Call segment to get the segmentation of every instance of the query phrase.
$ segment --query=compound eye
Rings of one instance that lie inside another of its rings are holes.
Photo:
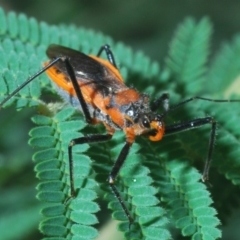
[[[150,124],[148,119],[146,117],[144,118],[143,119],[142,123],[145,128],[150,128]]]

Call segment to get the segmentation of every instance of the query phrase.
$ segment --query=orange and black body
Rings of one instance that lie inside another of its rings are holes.
[[[51,60],[61,56],[67,56],[76,76],[77,83],[81,91],[89,112],[92,124],[99,123],[103,123],[106,127],[109,133],[113,134],[115,130],[123,130],[126,134],[127,140],[132,143],[137,135],[149,135],[150,139],[154,141],[159,141],[162,137],[165,130],[160,118],[152,113],[149,104],[149,98],[146,94],[142,94],[132,88],[127,87],[124,83],[121,75],[116,67],[108,61],[95,56],[89,56],[74,50],[60,46],[52,45],[47,49],[47,54]],[[54,83],[55,82],[57,87],[58,93],[63,97],[65,101],[69,102],[75,107],[82,111],[82,108],[67,70],[64,62],[60,61],[52,67],[45,71]]]
[[[116,130],[121,130],[125,132],[126,137],[126,141],[108,177],[108,183],[117,198],[129,220],[131,224],[133,221],[131,215],[114,183],[115,179],[128,155],[131,146],[137,136],[143,136],[147,137],[152,141],[160,141],[163,136],[193,129],[207,124],[211,124],[211,130],[207,156],[202,179],[206,180],[208,176],[211,160],[216,132],[216,121],[211,117],[199,118],[192,120],[175,124],[169,126],[164,124],[164,120],[165,116],[180,107],[196,99],[215,102],[240,102],[240,100],[217,100],[200,97],[193,97],[183,101],[176,105],[168,108],[168,94],[164,94],[151,103],[148,95],[140,93],[135,89],[126,86],[115,62],[114,57],[108,45],[101,47],[97,56],[87,55],[72,49],[57,45],[50,45],[47,50],[47,54],[50,60],[44,64],[44,68],[27,80],[0,103],[0,108],[12,97],[16,94],[29,83],[45,71],[56,86],[58,93],[65,100],[84,113],[86,121],[90,124],[97,124],[101,123],[106,127],[107,133],[103,134],[89,135],[71,140],[68,147],[70,174],[70,186],[71,194],[70,198],[75,197],[76,194],[74,186],[73,171],[73,162],[72,149],[74,145],[87,143],[109,141]],[[100,55],[104,50],[109,60],[100,59]],[[160,105],[164,106],[164,113],[156,113]]]
[[[71,197],[75,197],[75,192],[73,174],[73,170],[72,147],[77,144],[106,141],[110,139],[116,130],[121,130],[125,132],[126,136],[126,142],[108,177],[108,181],[112,190],[119,201],[131,224],[133,220],[114,183],[116,177],[128,154],[130,148],[136,137],[140,135],[148,136],[151,141],[159,141],[163,137],[164,131],[164,126],[162,120],[162,116],[154,113],[151,108],[148,95],[140,93],[136,90],[125,85],[122,77],[117,67],[112,53],[108,45],[103,46],[100,50],[97,56],[87,55],[77,51],[58,45],[51,45],[47,50],[47,54],[51,61],[45,63],[46,73],[55,84],[58,92],[64,100],[68,102],[78,109],[83,112],[87,122],[91,124],[103,123],[106,128],[107,134],[92,135],[75,139],[70,142],[68,149],[69,155],[70,169]],[[105,60],[99,57],[103,49],[106,53],[109,60]],[[60,59],[53,66],[49,67],[56,59]]]

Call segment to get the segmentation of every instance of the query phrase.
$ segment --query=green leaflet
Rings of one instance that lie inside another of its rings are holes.
[[[223,93],[228,96],[233,93],[239,93],[238,86],[234,83],[236,83],[239,75],[240,65],[239,57],[240,49],[240,35],[236,35],[230,43],[223,44],[220,50],[216,55],[214,59],[211,64],[208,75],[211,80],[206,83],[206,89],[210,92],[214,94],[221,94]]]
[[[77,188],[84,187],[80,191],[76,199],[72,199],[67,203],[64,204],[67,196],[69,196],[69,172],[67,152],[67,145],[74,136],[71,132],[75,132],[83,128],[85,124],[80,121],[67,121],[74,112],[72,108],[66,108],[56,114],[53,118],[49,118],[40,116],[34,116],[33,121],[42,127],[33,128],[30,133],[31,137],[29,143],[33,146],[45,149],[37,153],[34,158],[37,163],[35,168],[37,176],[42,182],[37,186],[38,192],[37,197],[42,201],[54,204],[50,207],[44,208],[41,213],[47,218],[40,224],[40,230],[44,235],[51,236],[60,236],[68,238],[79,235],[87,239],[95,238],[97,234],[96,230],[89,226],[96,224],[97,220],[94,214],[98,209],[96,203],[92,202],[96,197],[95,193],[92,189],[97,185],[92,179],[86,184],[87,177],[91,172],[91,162],[86,156],[79,154],[86,150],[86,146],[82,145],[75,150],[73,156],[77,163],[74,172],[75,183]],[[82,191],[89,194],[89,199]],[[81,208],[84,202],[86,208]],[[49,151],[46,156],[46,148]],[[42,130],[39,134],[39,128]],[[65,204],[69,204],[68,208]]]
[[[188,18],[180,25],[175,34],[175,36],[171,43],[170,48],[169,55],[166,60],[167,65],[173,75],[175,81],[179,81],[178,88],[175,90],[179,90],[185,94],[195,94],[202,90],[203,81],[204,81],[203,77],[206,72],[206,64],[208,59],[209,51],[209,45],[212,29],[211,24],[207,18],[204,18],[197,23],[192,19]]]
[[[146,143],[142,145],[145,147],[141,150],[144,152],[150,147],[152,152],[155,153],[155,157],[149,153],[148,160],[145,164],[147,164],[151,170],[151,175],[155,180],[155,185],[160,189],[157,195],[166,205],[166,210],[172,222],[174,222],[175,226],[181,230],[183,236],[192,236],[197,234],[201,237],[198,239],[204,239],[203,236],[208,233],[205,223],[204,218],[208,219],[212,222],[206,226],[214,232],[213,239],[217,239],[221,236],[221,232],[216,228],[219,224],[219,220],[216,216],[216,210],[209,205],[213,203],[211,197],[204,184],[200,182],[201,175],[187,163],[187,159],[183,156],[188,153],[182,154],[178,161],[173,158],[179,156],[178,151],[171,151],[172,148],[181,148],[181,145],[177,146],[173,140],[171,146],[165,145],[160,148],[157,146],[154,148]],[[165,161],[170,157],[164,156],[164,152],[171,152],[171,160]]]
[[[195,201],[199,199],[199,197],[205,196],[205,199],[208,199],[208,203],[212,201],[208,196],[205,185],[199,183],[200,177],[199,173],[192,169],[188,169],[189,167],[187,164],[179,162],[172,161],[166,164],[166,169],[168,173],[165,177],[170,178],[167,182],[171,185],[165,186],[163,194],[164,201],[168,202],[170,210],[172,217],[176,222],[176,226],[182,229],[182,234],[185,236],[190,236],[197,233],[203,235],[209,233],[204,231],[204,227],[212,228],[214,229],[218,226],[220,222],[216,217],[216,210],[215,210],[202,202],[203,205],[195,206]],[[220,229],[213,237],[215,239],[221,237]],[[178,204],[173,204],[174,201],[178,201]],[[175,193],[176,198],[173,197],[173,192]]]
[[[217,239],[222,236],[218,227],[220,220],[216,217],[217,211],[223,220],[227,209],[231,209],[231,202],[239,201],[239,190],[235,185],[239,186],[239,148],[239,104],[216,104],[197,101],[190,103],[167,118],[165,124],[209,115],[214,116],[219,122],[217,141],[213,157],[213,168],[210,174],[211,187],[210,192],[200,180],[200,175],[195,169],[206,155],[210,126],[166,138],[158,143],[151,143],[146,139],[140,139],[134,144],[116,183],[135,221],[129,231],[129,223],[119,203],[109,189],[106,179],[123,145],[123,134],[116,134],[113,140],[103,144],[83,145],[74,147],[74,179],[78,194],[77,198],[69,201],[65,206],[64,202],[69,194],[69,173],[67,147],[70,140],[86,132],[84,118],[74,116],[75,110],[69,107],[59,110],[59,106],[47,104],[40,99],[42,90],[54,91],[44,73],[10,100],[4,107],[15,103],[16,109],[37,106],[42,115],[33,116],[33,121],[37,126],[30,131],[30,145],[37,149],[34,158],[36,175],[39,179],[37,198],[48,204],[40,210],[44,217],[39,226],[41,232],[47,237],[43,239],[95,239],[98,233],[94,225],[99,222],[95,214],[99,210],[96,190],[99,185],[104,191],[104,198],[112,212],[113,218],[121,221],[118,228],[124,235],[126,239],[142,239],[147,240],[172,239],[168,225],[170,221],[176,228],[180,229],[183,236],[188,236],[192,239]],[[180,95],[185,99],[205,91],[212,92],[221,97],[229,86],[235,82],[238,75],[239,63],[236,59],[240,41],[238,37],[232,42],[226,45],[218,53],[212,64],[208,68],[209,45],[212,29],[211,24],[206,17],[197,22],[190,18],[186,19],[179,27],[172,41],[164,70],[162,71],[157,63],[152,61],[141,52],[135,53],[122,43],[114,43],[112,39],[104,35],[73,26],[51,26],[42,22],[38,23],[35,19],[13,13],[6,14],[0,9],[0,33],[1,37],[0,52],[0,101],[21,83],[41,68],[41,64],[47,60],[45,53],[47,46],[51,43],[61,44],[78,49],[86,53],[96,53],[101,45],[107,43],[111,45],[122,74],[128,84],[133,84],[135,88],[155,96],[165,89],[172,95],[171,105],[181,100]],[[214,202],[218,206],[225,206],[215,209],[210,205]],[[219,191],[223,186],[226,191]]]
[[[109,202],[109,207],[114,211],[113,218],[122,221],[118,229],[123,232],[125,232],[126,239],[155,239],[154,231],[158,231],[161,235],[162,239],[170,239],[170,234],[165,228],[168,221],[166,217],[164,216],[165,212],[159,204],[159,200],[155,196],[157,189],[151,186],[153,179],[148,176],[150,169],[143,165],[143,157],[137,153],[140,146],[134,144],[117,180],[117,186],[121,193],[122,198],[126,201],[128,207],[131,211],[131,214],[135,221],[130,227],[131,231],[129,231],[129,223],[127,218],[123,212],[119,203],[117,200],[109,190],[106,181],[106,177],[109,173],[113,163],[112,159],[116,159],[120,151],[123,146],[122,141],[122,134],[116,133],[116,137],[110,142],[104,144],[104,147],[100,145],[96,148],[95,152],[100,152],[104,154],[94,154],[93,151],[96,147],[90,147],[89,152],[92,158],[97,160],[93,165],[95,172],[97,173],[96,180],[101,183],[104,191],[108,191],[104,198]]]
[[[87,156],[76,154],[87,150],[85,145],[74,147],[73,159],[82,159],[74,162],[74,178],[76,186],[80,186],[78,197],[70,202],[67,207],[63,205],[66,198],[69,194],[69,181],[67,149],[69,142],[72,138],[81,136],[75,132],[82,129],[82,121],[70,120],[73,113],[71,109],[60,111],[54,117],[50,109],[57,113],[57,105],[51,107],[40,100],[41,90],[44,87],[49,89],[49,81],[44,74],[22,90],[8,102],[5,106],[15,103],[16,108],[21,108],[29,106],[40,106],[43,115],[38,115],[33,118],[33,122],[38,125],[30,131],[30,145],[41,150],[36,152],[33,158],[36,164],[35,170],[37,177],[42,181],[37,187],[38,192],[37,197],[40,201],[48,202],[50,205],[41,210],[45,218],[40,224],[40,230],[44,235],[53,237],[72,238],[80,237],[84,239],[94,239],[98,233],[90,226],[98,222],[93,213],[100,210],[95,202],[96,194],[92,190],[96,184],[94,180],[88,176],[91,175],[91,163]],[[52,42],[62,44],[79,49],[85,52],[97,52],[99,47],[105,43],[113,45],[110,38],[82,29],[78,29],[72,26],[68,28],[53,26],[49,26],[45,23],[38,24],[34,19],[28,19],[23,15],[18,16],[14,13],[10,13],[5,17],[3,10],[1,14],[2,23],[2,34],[3,38],[0,50],[2,54],[1,62],[3,67],[2,70],[2,83],[0,87],[0,95],[2,98],[14,90],[16,86],[22,83],[29,75],[33,74],[39,70],[42,62],[46,60],[45,51],[47,46]],[[159,67],[157,63],[152,63],[141,51],[134,55],[131,49],[125,47],[121,42],[115,46],[116,60],[121,61],[127,58],[127,62],[121,71],[124,77],[139,75],[143,78],[156,77],[159,73]],[[164,230],[167,239],[169,235],[168,230]],[[147,219],[143,219],[142,223],[147,222],[150,215]],[[104,177],[104,183],[108,173],[107,171]],[[128,227],[123,230],[128,233]],[[164,221],[157,225],[164,225]],[[132,66],[129,72],[128,67]],[[152,204],[159,201],[157,199]],[[122,51],[126,54],[121,55]]]

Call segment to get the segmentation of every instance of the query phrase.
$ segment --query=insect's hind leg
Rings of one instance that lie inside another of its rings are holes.
[[[97,55],[99,57],[102,53],[104,50],[106,54],[109,62],[116,68],[118,69],[117,65],[116,64],[114,56],[111,50],[109,45],[106,44],[102,46],[99,51]]]
[[[71,140],[68,147],[69,165],[70,184],[70,197],[66,200],[67,202],[69,198],[73,198],[76,197],[76,193],[74,183],[74,176],[73,163],[72,148],[76,145],[78,145],[86,143],[102,142],[110,140],[112,138],[112,134],[101,134],[97,135],[91,135],[83,137],[77,138]]]

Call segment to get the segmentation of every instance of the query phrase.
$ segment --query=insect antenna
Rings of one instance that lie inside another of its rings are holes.
[[[48,64],[35,74],[29,78],[23,83],[19,86],[3,100],[0,104],[0,109],[1,109],[3,105],[15,95],[22,89],[36,78],[48,69],[52,67],[54,65],[59,61],[62,60],[62,57],[59,57],[55,59]]]

